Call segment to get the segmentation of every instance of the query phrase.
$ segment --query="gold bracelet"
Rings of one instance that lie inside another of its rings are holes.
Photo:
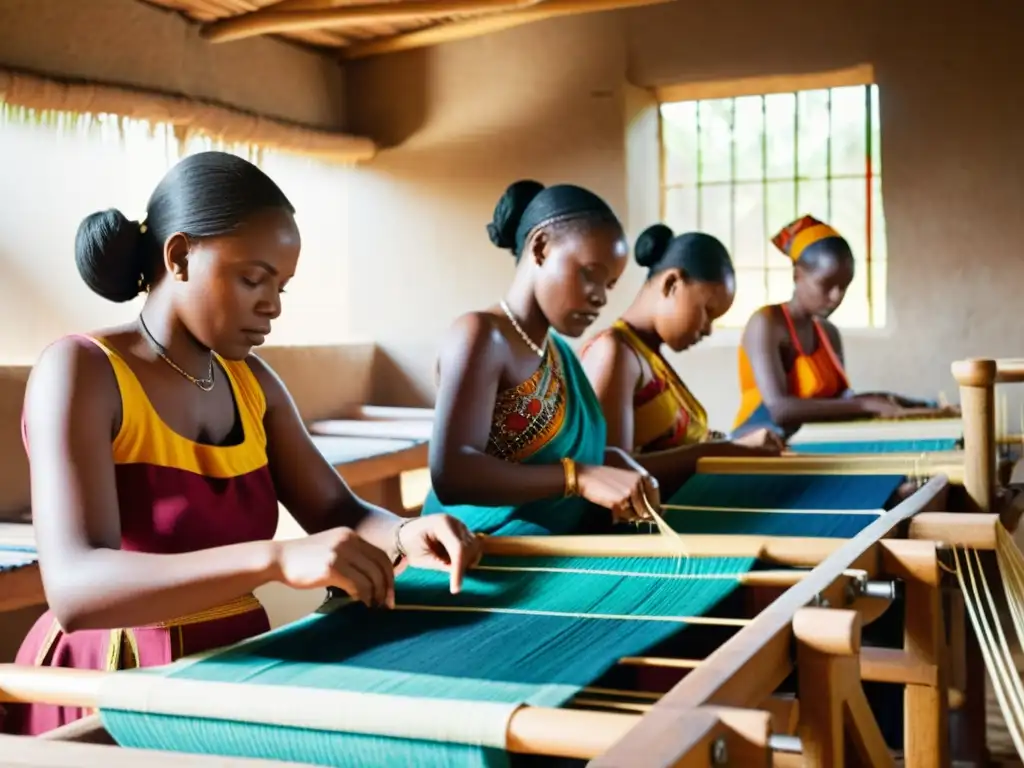
[[[574,460],[570,458],[564,458],[561,460],[565,475],[565,490],[564,495],[567,497],[578,496],[578,490],[576,468],[576,464]]]

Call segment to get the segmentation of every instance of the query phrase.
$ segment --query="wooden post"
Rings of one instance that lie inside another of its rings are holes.
[[[910,579],[906,582],[904,649],[907,654],[937,670],[935,684],[906,684],[904,696],[904,720],[905,724],[904,749],[906,768],[947,768],[950,764],[948,719],[949,715],[949,679],[940,587],[922,581]]]
[[[856,611],[804,608],[794,615],[793,630],[797,640],[799,707],[800,723],[798,729],[803,749],[803,765],[813,768],[846,768],[848,764],[867,765],[879,768],[895,764],[870,709],[860,683],[858,655],[860,651],[861,625],[860,615]],[[847,756],[853,757],[856,763],[848,763]]]
[[[973,511],[993,513],[996,490],[995,396],[994,388],[999,370],[995,360],[973,359],[955,362],[951,371],[960,388],[961,406],[964,429],[965,464],[964,471],[964,486],[968,503]],[[964,706],[958,714],[960,719],[955,747],[956,757],[982,766],[989,762],[986,740],[985,704],[985,687],[986,673],[980,647],[972,629],[966,627],[964,639],[964,667],[966,671],[966,684],[964,688]]]
[[[997,372],[997,366],[994,360],[975,359],[955,362],[951,369],[960,389],[965,451],[964,486],[971,505],[978,511],[991,512],[995,493],[995,405],[994,388]]]

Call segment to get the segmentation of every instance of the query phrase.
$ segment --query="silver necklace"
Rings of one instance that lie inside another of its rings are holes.
[[[545,354],[548,341],[546,333],[542,346],[538,346],[526,333],[519,324],[512,312],[505,301],[501,300],[499,304],[502,309],[521,338],[539,357],[543,358]]]

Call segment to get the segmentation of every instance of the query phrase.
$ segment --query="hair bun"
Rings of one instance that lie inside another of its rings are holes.
[[[140,254],[140,242],[142,235],[139,222],[128,220],[119,210],[112,209],[87,216],[79,226],[75,243],[75,260],[80,275],[89,288],[99,295],[113,302],[126,302],[136,297],[140,292],[140,281],[143,271],[143,261]]]
[[[532,180],[520,180],[509,186],[497,203],[492,216],[492,222],[487,225],[487,232],[492,243],[497,247],[514,251],[516,246],[516,234],[524,213],[531,201],[545,188],[543,184]]]
[[[650,268],[659,262],[665,253],[674,236],[673,231],[668,226],[659,223],[649,227],[641,233],[636,242],[634,250],[634,259],[641,267]]]

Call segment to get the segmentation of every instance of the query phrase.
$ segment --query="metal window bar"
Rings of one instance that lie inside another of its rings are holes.
[[[761,95],[761,128],[762,180],[762,226],[764,234],[762,245],[762,274],[763,296],[767,299],[770,291],[769,274],[770,242],[768,211],[768,179],[767,100],[766,95]]]
[[[872,90],[874,86],[869,85],[864,88],[865,100],[866,161],[865,178],[865,191],[866,195],[865,208],[866,227],[867,231],[865,251],[866,273],[866,291],[869,327],[875,327],[876,312],[874,300],[873,281],[873,165],[873,97]]]
[[[667,191],[694,187],[696,194],[696,218],[698,228],[703,228],[703,194],[705,187],[728,186],[730,194],[730,251],[736,247],[736,188],[742,184],[762,184],[762,223],[764,231],[764,244],[762,261],[764,300],[768,301],[770,290],[770,239],[778,222],[768,222],[768,185],[773,182],[793,181],[793,219],[800,213],[800,188],[802,182],[826,181],[826,218],[832,219],[834,181],[864,179],[866,222],[865,253],[868,323],[872,328],[876,321],[872,265],[874,258],[873,221],[875,214],[873,202],[874,158],[873,128],[875,117],[872,100],[874,85],[865,85],[865,174],[833,174],[833,89],[826,90],[828,129],[826,140],[826,169],[824,177],[800,174],[800,92],[794,92],[793,137],[793,173],[791,177],[769,177],[767,167],[768,142],[767,95],[761,95],[761,179],[740,181],[736,177],[736,98],[729,99],[729,126],[730,168],[729,179],[720,181],[704,181],[705,158],[701,141],[704,101],[696,101],[695,129],[696,177],[694,184],[682,182],[667,184],[665,170],[667,163],[664,141],[660,146],[661,196],[662,219],[666,216],[665,195]],[[659,133],[664,134],[664,123],[659,112]]]

